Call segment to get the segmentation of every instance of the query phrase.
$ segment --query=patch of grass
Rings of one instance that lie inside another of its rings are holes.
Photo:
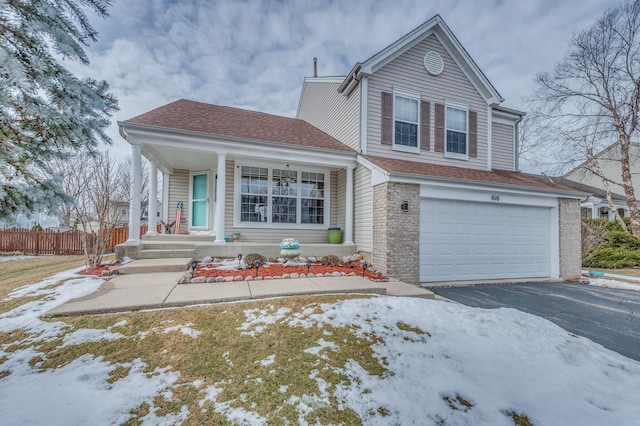
[[[33,258],[13,260],[0,262],[0,293],[0,313],[7,312],[30,301],[37,300],[41,298],[25,297],[7,300],[4,300],[11,292],[20,287],[30,284],[36,283],[56,273],[76,268],[84,265],[83,256],[41,256]]]
[[[112,384],[121,379],[127,377],[131,369],[128,367],[123,366],[119,365],[113,370],[109,373],[109,377],[107,380],[108,383]]]
[[[412,332],[421,335],[426,335],[430,337],[431,337],[431,334],[425,331],[424,331],[417,327],[413,327],[407,324],[402,322],[398,322],[396,325],[400,330]]]
[[[3,370],[5,371],[0,371],[0,379],[2,379],[10,375],[11,373],[9,371]]]
[[[506,413],[506,414],[511,417],[513,421],[515,426],[534,426],[534,425],[529,419],[526,415],[518,413],[514,411],[510,411]]]
[[[466,412],[472,408],[473,404],[458,394],[454,396],[445,395],[442,398],[452,410]]]
[[[46,296],[38,296],[36,297],[18,297],[4,300],[0,300],[0,313],[8,312],[30,302],[39,301],[37,300],[41,300]]]
[[[39,367],[43,369],[56,368],[68,364],[84,354],[91,354],[119,366],[110,374],[109,381],[113,383],[129,373],[122,365],[139,358],[148,365],[146,372],[169,366],[180,372],[180,379],[171,389],[174,395],[171,401],[158,395],[152,406],[142,406],[132,412],[132,417],[127,424],[139,424],[141,418],[153,408],[157,415],[179,412],[186,404],[190,414],[184,424],[228,424],[223,415],[214,411],[212,402],[205,402],[201,408],[198,402],[204,399],[206,387],[214,385],[223,389],[216,402],[230,402],[231,407],[241,407],[268,418],[271,424],[298,424],[300,415],[288,401],[295,397],[321,401],[328,399],[328,404],[318,402],[313,413],[306,416],[305,421],[309,423],[334,424],[361,424],[360,420],[353,410],[340,408],[338,402],[332,395],[334,386],[339,383],[348,384],[350,379],[339,372],[349,360],[355,360],[370,374],[380,376],[386,373],[385,365],[373,357],[372,343],[384,343],[377,335],[356,336],[353,330],[345,327],[335,328],[327,326],[306,328],[294,327],[280,321],[264,325],[264,329],[255,337],[243,335],[239,329],[244,322],[246,309],[261,309],[273,314],[281,308],[290,309],[290,315],[306,316],[309,312],[320,312],[320,303],[332,303],[341,300],[364,296],[338,296],[296,297],[276,300],[136,313],[56,318],[70,325],[70,329],[106,329],[126,319],[126,324],[113,329],[127,337],[109,342],[94,342],[60,348],[59,341],[54,344],[43,344],[38,349],[44,353],[45,360]],[[196,339],[177,331],[165,332],[166,328],[188,324],[201,333]],[[304,351],[318,346],[317,342],[321,339],[332,342],[336,347],[320,349],[320,356]],[[328,394],[322,394],[317,381],[326,382]],[[203,387],[197,388],[193,384],[197,380],[203,381]],[[270,355],[274,356],[272,363],[265,362]],[[279,389],[283,385],[287,385],[286,392]],[[422,332],[415,328],[414,333]]]
[[[47,277],[58,272],[76,268],[84,265],[83,256],[41,256],[38,257],[0,262],[0,276],[2,276],[2,282],[0,282],[0,298],[5,297],[8,293],[21,286],[38,282]]]

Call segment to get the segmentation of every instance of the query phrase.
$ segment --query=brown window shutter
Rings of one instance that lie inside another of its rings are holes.
[[[469,157],[476,158],[477,156],[477,112],[473,111],[469,111],[468,115],[469,121],[469,144],[468,151]]]
[[[434,148],[435,152],[444,152],[445,134],[445,106],[442,104],[435,104],[435,137]]]
[[[421,101],[421,112],[420,123],[421,131],[420,138],[421,150],[428,151],[430,150],[430,103],[426,101]]]
[[[382,133],[381,140],[382,144],[386,144],[391,145],[393,138],[393,97],[392,93],[382,92],[382,124],[381,122],[382,129]]]

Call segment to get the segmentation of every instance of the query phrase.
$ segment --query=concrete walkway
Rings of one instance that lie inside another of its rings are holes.
[[[72,315],[123,312],[146,309],[152,309],[245,300],[251,300],[285,296],[348,293],[371,293],[394,296],[417,297],[433,299],[434,295],[431,291],[417,286],[396,281],[377,283],[361,277],[324,277],[254,281],[243,281],[219,283],[185,284],[176,284],[184,272],[153,272],[116,276],[108,280],[95,292],[87,296],[67,302],[47,312],[45,317]]]

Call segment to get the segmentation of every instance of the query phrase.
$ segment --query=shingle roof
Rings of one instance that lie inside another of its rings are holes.
[[[305,147],[355,153],[352,149],[303,120],[229,107],[181,99],[125,121],[120,124],[136,124],[188,131],[200,132],[222,137],[240,138],[275,143],[295,145]]]
[[[606,191],[600,188],[599,188],[570,180],[563,177],[548,177],[555,182],[565,186],[570,187],[583,192],[588,193],[600,198],[606,198]],[[626,199],[624,195],[618,193],[612,192],[612,199],[615,201],[626,202]]]
[[[489,171],[423,163],[372,156],[363,156],[369,161],[374,164],[391,173],[408,175],[413,176],[443,178],[466,181],[481,182],[493,184],[514,186],[532,188],[557,192],[565,192],[575,194],[579,192],[575,189],[559,184],[555,183],[545,176],[536,175],[510,171],[498,170]]]

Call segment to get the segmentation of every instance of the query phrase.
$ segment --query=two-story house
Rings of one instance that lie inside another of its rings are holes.
[[[620,146],[615,142],[594,156],[595,161],[588,160],[579,165],[560,178],[554,178],[554,180],[566,186],[591,194],[581,202],[582,218],[606,218],[613,222],[614,217],[606,195],[608,185],[614,207],[622,217],[629,217],[629,210],[622,183],[622,172]],[[629,148],[631,173],[633,186],[636,190],[640,189],[640,144],[632,143]],[[638,201],[638,207],[640,207],[640,201]]]
[[[165,175],[164,220],[172,221],[176,213],[167,209],[180,201],[189,232],[210,234],[216,244],[225,245],[224,235],[241,231],[244,240],[274,244],[284,237],[297,237],[303,245],[327,242],[327,227],[340,227],[343,231],[343,244],[360,253],[384,273],[407,282],[417,282],[575,277],[580,272],[580,248],[579,201],[582,193],[538,177],[517,172],[516,146],[518,125],[523,113],[499,106],[503,99],[438,15],[368,59],[355,65],[346,77],[311,77],[304,80],[296,119],[184,100],[180,100],[120,123],[121,133],[132,146],[134,176],[138,175],[141,154],[151,162],[151,180],[159,167]],[[140,238],[133,225],[128,245],[135,248]]]

